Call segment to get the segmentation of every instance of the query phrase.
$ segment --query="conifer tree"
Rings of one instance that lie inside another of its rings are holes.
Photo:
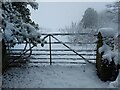
[[[98,18],[97,12],[93,9],[92,8],[88,8],[85,12],[83,16],[83,18],[81,22],[83,23],[83,27],[86,28],[97,28]]]

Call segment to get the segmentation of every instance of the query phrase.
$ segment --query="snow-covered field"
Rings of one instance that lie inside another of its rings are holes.
[[[12,68],[6,72],[5,73],[3,76],[3,87],[6,88],[6,87],[13,88],[109,88],[109,82],[103,82],[97,77],[95,67],[88,64],[84,66],[82,65],[66,65],[68,66],[55,65],[49,66],[51,65],[32,66],[28,66],[26,65],[20,68]]]

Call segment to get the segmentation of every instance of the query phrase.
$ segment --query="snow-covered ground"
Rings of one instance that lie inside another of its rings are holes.
[[[97,77],[95,67],[88,64],[84,66],[82,65],[66,65],[68,66],[54,65],[50,66],[50,65],[30,66],[24,65],[23,67],[19,68],[12,68],[6,72],[5,73],[3,76],[3,87],[6,88],[6,87],[13,88],[109,88],[109,82],[103,82]]]

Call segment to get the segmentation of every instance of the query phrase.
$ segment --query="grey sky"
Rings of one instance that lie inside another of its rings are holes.
[[[63,27],[67,26],[71,25],[72,20],[73,22],[77,22],[80,21],[86,9],[90,7],[93,8],[99,12],[107,8],[104,6],[109,2],[104,3],[106,2],[39,2],[39,9],[35,11],[36,10],[31,10],[32,14],[31,14],[32,16],[31,17],[35,22],[39,24],[40,28],[41,27],[52,29],[52,31],[55,31],[59,29],[60,28],[65,28]]]

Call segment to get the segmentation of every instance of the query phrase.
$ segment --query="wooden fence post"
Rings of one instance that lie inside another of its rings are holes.
[[[0,75],[2,75],[2,41],[0,41]],[[0,36],[0,38],[1,38],[1,37]]]
[[[103,45],[102,36],[100,32],[99,31],[97,38],[98,38],[97,45],[96,58],[96,65],[98,77],[99,75],[100,77],[101,67],[102,61],[101,63],[102,59],[102,56],[99,52],[99,48]]]
[[[52,61],[51,54],[51,36],[49,34],[49,43],[50,55],[50,65],[52,65]]]

